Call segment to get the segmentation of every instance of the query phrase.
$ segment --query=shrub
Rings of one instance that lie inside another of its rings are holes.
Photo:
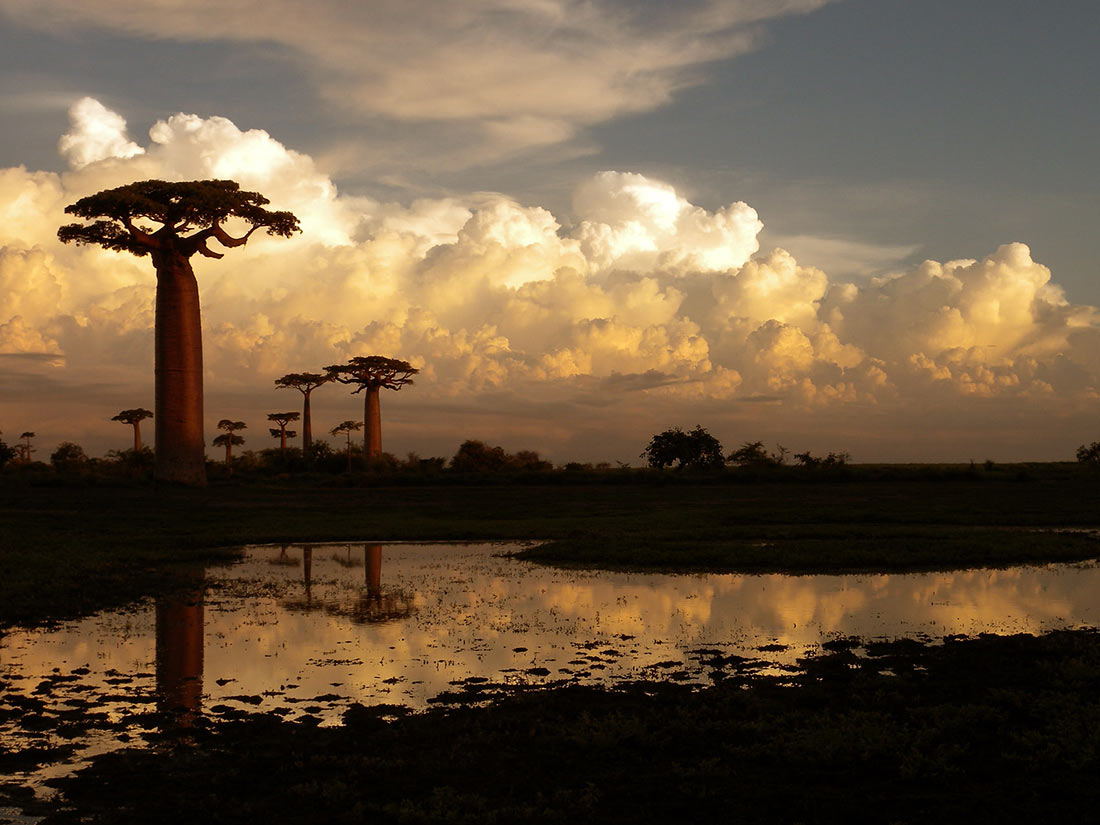
[[[641,454],[651,468],[662,469],[676,462],[678,469],[689,467],[698,468],[717,467],[723,465],[722,444],[705,429],[698,425],[694,429],[686,433],[678,427],[656,434]]]

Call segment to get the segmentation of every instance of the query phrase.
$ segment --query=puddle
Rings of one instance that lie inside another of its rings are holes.
[[[163,728],[259,712],[335,725],[349,702],[394,706],[393,713],[424,709],[443,695],[490,684],[613,683],[641,678],[708,683],[716,661],[736,662],[738,668],[783,669],[834,636],[907,637],[1029,632],[1100,624],[1100,569],[1093,563],[923,574],[822,576],[748,575],[671,575],[551,569],[502,556],[516,546],[497,544],[357,544],[248,547],[240,564],[195,570],[193,587],[183,594],[48,629],[11,629],[0,642],[0,770],[25,790],[107,750],[157,741]]]

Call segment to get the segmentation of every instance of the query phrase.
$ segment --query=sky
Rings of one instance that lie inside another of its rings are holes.
[[[299,395],[274,389],[274,378],[372,353],[406,359],[421,369],[416,385],[383,398],[384,449],[449,457],[467,437],[542,453],[553,460],[635,462],[652,433],[702,424],[730,448],[755,440],[813,452],[848,451],[856,461],[1071,460],[1076,446],[1100,438],[1100,267],[1094,250],[1100,218],[1100,57],[1092,44],[1100,9],[1092,0],[684,0],[498,0],[381,2],[216,0],[0,0],[0,428],[6,441],[33,429],[43,459],[59,441],[76,441],[94,456],[128,445],[128,428],[108,420],[121,409],[152,405],[153,272],[148,260],[56,241],[66,205],[85,195],[136,180],[232,178],[299,216],[304,232],[290,240],[257,236],[219,261],[195,260],[203,308],[208,439],[221,417],[247,421],[246,448],[268,447],[266,413],[298,408]],[[360,398],[332,385],[314,396],[314,433],[362,415]]]

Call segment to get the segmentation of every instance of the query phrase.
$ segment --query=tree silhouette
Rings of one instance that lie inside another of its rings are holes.
[[[346,420],[331,430],[331,435],[336,436],[342,434],[346,434],[346,445],[347,469],[350,473],[351,467],[351,433],[362,428],[363,422],[351,420]]]
[[[135,454],[140,453],[142,448],[140,429],[140,422],[145,419],[153,417],[153,412],[143,408],[128,410],[124,410],[112,417],[111,421],[117,421],[133,426],[134,432],[134,450]]]
[[[245,429],[247,426],[244,422],[227,419],[221,419],[217,424],[218,429],[227,431],[213,440],[213,446],[224,446],[226,451],[225,462],[227,466],[231,466],[232,454],[232,447],[236,445],[241,445],[245,442],[244,438],[235,434],[239,430]]]
[[[21,459],[28,464],[31,460],[31,455],[35,450],[31,444],[31,439],[35,437],[35,433],[30,431],[21,434],[19,438],[25,442],[19,446],[22,454]]]
[[[8,445],[0,438],[0,467],[15,458],[18,452],[15,448]]]
[[[293,373],[285,375],[275,380],[276,388],[293,388],[298,390],[303,394],[302,431],[302,442],[303,452],[307,450],[312,444],[310,397],[313,390],[333,380],[331,376],[307,372],[305,373]]]
[[[651,467],[662,469],[676,461],[678,468],[693,467],[701,468],[721,466],[723,462],[722,447],[719,441],[704,428],[698,425],[693,430],[685,433],[678,427],[667,430],[654,436],[641,455]]]
[[[208,248],[211,238],[228,248],[244,245],[255,231],[264,226],[270,235],[287,237],[299,230],[297,218],[290,213],[264,210],[268,200],[258,193],[241,191],[237,182],[226,180],[175,182],[147,180],[93,194],[67,206],[65,212],[93,222],[68,224],[57,231],[60,241],[95,245],[140,256],[150,255],[157,277],[155,324],[155,379],[156,479],[196,485],[205,485],[201,325],[197,282],[189,260],[197,253],[217,259],[223,255]],[[242,237],[232,237],[223,227],[224,221],[237,218],[250,226]]]
[[[353,394],[366,390],[364,402],[364,459],[368,464],[381,455],[381,434],[379,390],[385,388],[397,391],[413,382],[412,376],[420,372],[406,361],[378,356],[354,357],[345,365],[334,365],[325,367],[326,372],[332,379],[341,383],[357,386]]]
[[[278,424],[278,428],[270,428],[269,431],[273,438],[280,438],[280,444],[281,454],[285,455],[286,445],[286,441],[288,437],[294,438],[297,434],[295,431],[288,431],[287,427],[290,423],[299,419],[299,412],[285,412],[283,413],[274,413],[268,414],[268,420]]]

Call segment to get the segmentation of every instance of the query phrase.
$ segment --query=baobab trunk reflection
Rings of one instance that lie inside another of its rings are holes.
[[[201,713],[204,655],[204,610],[202,585],[196,585],[193,589],[181,594],[156,599],[156,679],[159,711],[172,716],[175,724],[182,726],[192,726]]]
[[[373,544],[365,546],[365,556],[366,582],[368,594],[373,595],[380,593],[381,589],[381,577],[382,545],[378,544]]]

